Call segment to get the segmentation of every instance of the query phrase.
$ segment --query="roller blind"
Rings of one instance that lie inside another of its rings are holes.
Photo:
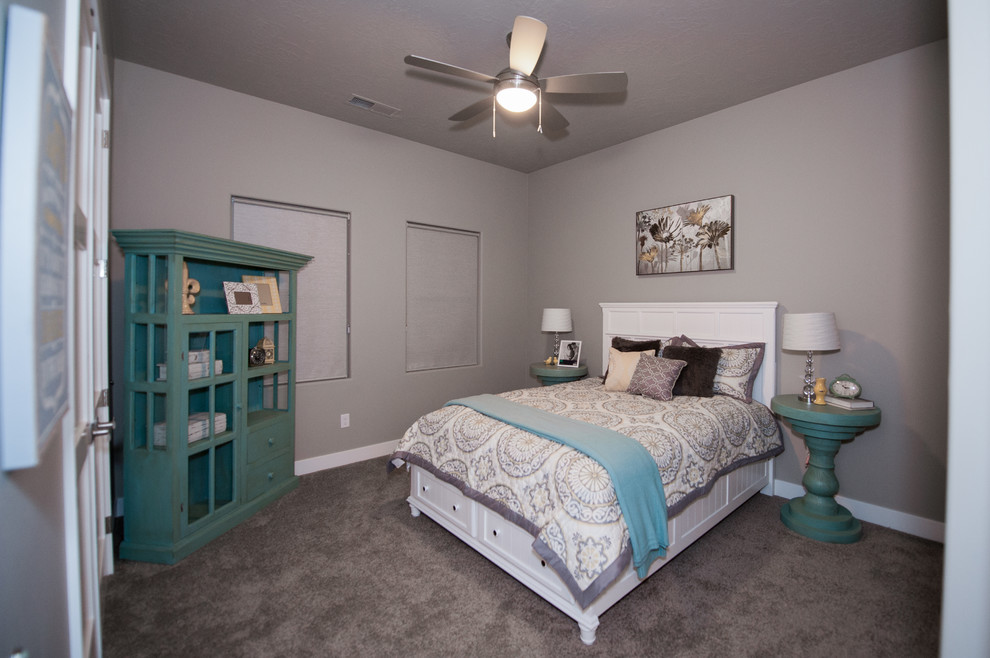
[[[409,223],[407,228],[406,291],[406,371],[416,371],[479,364],[479,304],[480,233]]]
[[[232,237],[236,240],[309,255],[315,257],[299,272],[297,286],[296,323],[296,382],[344,378],[349,377],[349,213],[232,197]],[[280,290],[283,299],[288,292]]]

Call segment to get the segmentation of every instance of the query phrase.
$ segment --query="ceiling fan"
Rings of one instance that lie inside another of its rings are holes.
[[[509,44],[509,66],[493,76],[414,55],[408,55],[403,59],[407,64],[442,73],[493,84],[493,99],[483,99],[448,117],[452,121],[465,121],[485,111],[491,104],[493,116],[493,138],[496,103],[511,112],[524,112],[539,104],[539,130],[542,134],[544,123],[548,131],[563,130],[569,123],[560,112],[543,99],[543,94],[598,94],[624,92],[627,86],[628,78],[625,72],[609,72],[561,75],[541,79],[532,74],[542,53],[548,27],[542,21],[526,16],[516,16],[512,31],[507,37]]]

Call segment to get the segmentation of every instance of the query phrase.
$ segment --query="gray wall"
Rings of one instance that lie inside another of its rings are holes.
[[[816,372],[830,378],[848,372],[864,386],[864,396],[876,400],[884,415],[881,425],[842,448],[835,462],[843,496],[929,519],[944,520],[946,451],[948,323],[948,91],[946,42],[938,42],[793,88],[531,174],[529,326],[536,327],[542,306],[571,306],[576,329],[568,337],[580,340],[591,371],[601,374],[600,301],[778,301],[782,312],[834,311],[843,349],[816,357]],[[729,194],[735,195],[735,268],[733,272],[635,276],[635,211]],[[800,484],[806,452],[802,440],[789,433],[786,452],[778,459],[778,478]],[[779,392],[800,390],[805,357],[785,352],[780,359]],[[546,352],[546,339],[530,331],[530,357]]]
[[[111,228],[175,228],[230,238],[230,195],[235,195],[351,212],[351,379],[298,385],[296,459],[300,460],[398,439],[419,414],[459,395],[517,387],[526,384],[524,333],[517,326],[524,309],[527,280],[527,178],[521,174],[373,131],[118,60],[115,71],[111,207]],[[482,232],[482,366],[405,374],[404,348],[405,288],[405,224],[408,220]],[[121,292],[124,259],[112,244],[113,336],[122,336]],[[120,340],[113,361],[116,382],[122,382]],[[340,430],[340,414],[350,413],[351,427]]]

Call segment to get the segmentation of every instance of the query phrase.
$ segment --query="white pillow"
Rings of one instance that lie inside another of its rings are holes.
[[[623,352],[610,347],[608,371],[604,384],[605,391],[626,391],[638,363],[641,354],[655,355],[655,349],[638,352]]]

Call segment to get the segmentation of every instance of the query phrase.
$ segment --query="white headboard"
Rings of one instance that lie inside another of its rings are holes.
[[[633,339],[667,338],[686,335],[702,346],[719,346],[763,341],[766,347],[760,373],[754,383],[753,398],[768,406],[776,391],[777,372],[776,315],[777,302],[678,303],[645,302],[641,303],[600,303],[603,312],[602,359],[602,372],[607,368],[611,338],[618,336]]]

